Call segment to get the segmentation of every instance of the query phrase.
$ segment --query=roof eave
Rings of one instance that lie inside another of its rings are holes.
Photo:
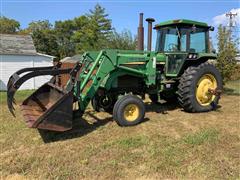
[[[37,55],[42,56],[49,57],[53,59],[57,57],[45,54],[40,53],[36,53]]]

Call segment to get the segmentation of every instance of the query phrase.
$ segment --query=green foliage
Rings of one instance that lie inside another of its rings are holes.
[[[218,42],[218,51],[217,66],[219,69],[222,75],[224,82],[230,80],[232,75],[235,70],[236,66],[236,60],[235,58],[237,54],[237,48],[236,43],[232,37],[231,31],[221,25],[218,28],[218,36],[217,34]]]
[[[98,42],[94,41],[95,37],[94,29],[92,29],[92,25],[89,21],[89,18],[86,16],[81,16],[79,17],[74,19],[75,26],[77,30],[76,31],[72,37],[73,42],[75,43],[75,47],[76,53],[81,53],[87,50],[93,50],[94,48],[95,43],[97,43]]]
[[[53,25],[47,20],[42,20],[37,21],[33,21],[30,23],[29,24],[27,28],[20,31],[19,34],[31,34],[33,39],[34,44],[36,48],[37,52],[43,53],[59,57],[59,46],[57,43],[56,35],[55,34],[55,30],[53,29]]]
[[[54,29],[56,40],[58,45],[59,55],[60,59],[65,57],[74,55],[75,53],[75,46],[71,38],[73,36],[75,29],[74,22],[71,20],[68,20],[64,21],[56,21],[55,24],[55,29]]]
[[[56,21],[54,27],[46,20],[42,21],[38,21],[30,23],[28,28],[21,33],[27,33],[31,32],[37,51],[48,54],[53,55],[61,59],[68,56],[73,56],[74,54],[81,53],[88,50],[98,50],[102,49],[107,48],[108,42],[109,37],[112,31],[111,20],[107,18],[108,14],[105,13],[105,9],[98,4],[97,4],[93,10],[90,10],[89,14],[83,15],[75,18],[71,20],[60,21]]]
[[[58,57],[60,57],[59,54],[59,46],[57,42],[57,38],[56,38],[54,30],[48,29],[44,30],[38,30],[33,32],[32,35],[33,40],[36,48],[37,52],[39,52],[51,55]]]
[[[73,19],[61,21],[56,21],[53,26],[48,20],[44,20],[34,21],[30,23],[26,29],[19,30],[20,25],[17,21],[8,19],[4,17],[0,19],[0,22],[4,20],[4,23],[9,25],[4,27],[4,29],[1,28],[1,32],[6,31],[9,33],[27,34],[31,34],[37,51],[43,53],[55,56],[59,59],[76,54],[80,54],[86,51],[93,50],[99,50],[108,48],[115,49],[135,49],[136,45],[136,38],[132,36],[131,32],[126,30],[120,33],[113,31],[111,19],[108,18],[108,14],[105,12],[105,8],[101,7],[98,3],[96,6],[86,14],[80,16]]]
[[[20,23],[17,21],[13,19],[9,19],[9,18],[2,16],[4,17],[0,17],[0,33],[10,34],[15,33],[20,29]]]
[[[77,18],[74,19],[75,23],[77,24],[81,24],[85,25],[83,26],[77,30],[73,37],[74,41],[76,44],[76,53],[81,53],[87,50],[98,50],[102,49],[107,48],[108,42],[109,37],[112,31],[111,21],[112,20],[108,19],[108,14],[105,13],[105,8],[102,8],[98,3],[93,10],[90,10],[90,13],[85,16]]]
[[[125,30],[120,33],[119,33],[115,31],[112,33],[109,40],[110,42],[108,47],[112,49],[119,49],[128,50],[132,50],[136,49],[136,46],[137,40],[135,36],[134,38],[129,30]]]
[[[38,21],[34,21],[30,23],[29,24],[27,29],[31,32],[46,30],[48,30],[52,28],[52,24],[47,20],[40,20]]]

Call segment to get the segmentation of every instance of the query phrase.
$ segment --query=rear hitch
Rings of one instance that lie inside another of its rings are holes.
[[[218,89],[208,89],[208,92],[213,95],[218,96],[220,96],[222,92],[222,90]]]

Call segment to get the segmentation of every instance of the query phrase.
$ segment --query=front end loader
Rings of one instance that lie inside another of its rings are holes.
[[[93,108],[97,111],[105,111],[109,112],[113,115],[113,119],[121,126],[128,126],[135,125],[143,121],[145,114],[145,107],[143,100],[146,94],[148,94],[153,103],[162,100],[174,102],[179,102],[185,111],[192,112],[204,112],[216,109],[222,88],[222,78],[215,66],[206,62],[210,59],[216,59],[216,55],[209,50],[209,31],[213,29],[205,23],[187,20],[177,20],[169,21],[156,25],[157,37],[156,50],[151,52],[151,37],[152,23],[154,19],[148,17],[149,29],[148,51],[143,51],[143,29],[142,24],[143,14],[140,14],[140,25],[138,29],[138,50],[107,50],[85,52],[72,68],[61,68],[61,62],[51,67],[28,68],[23,69],[13,74],[9,79],[7,95],[8,101],[8,107],[11,113],[14,114],[14,95],[18,88],[27,80],[33,77],[52,74],[53,78],[38,89],[22,102],[21,107],[23,115],[28,127],[48,130],[53,131],[66,131],[71,129],[75,111],[79,114],[83,114],[90,101]],[[62,74],[69,74],[69,81],[63,86],[58,86],[57,77]],[[73,108],[73,104],[77,104],[77,108]]]
[[[62,89],[55,85],[56,80],[56,76],[60,74],[70,74],[73,78],[75,76],[80,67],[79,63],[76,64],[74,68],[61,69],[61,63],[56,64],[58,65],[48,67],[26,68],[16,72],[10,78],[7,85],[7,99],[8,107],[11,113],[15,116],[13,103],[16,102],[14,98],[15,93],[20,86],[26,81],[31,78],[38,76],[46,75],[50,75],[54,76],[50,81],[46,83],[38,89],[22,102],[21,108],[23,115],[28,127],[35,128],[45,129],[57,131],[64,131],[72,128],[71,122],[72,116],[72,111],[71,107],[73,106],[74,99],[72,91],[74,78],[70,80],[68,89]],[[20,75],[25,74],[22,76]]]

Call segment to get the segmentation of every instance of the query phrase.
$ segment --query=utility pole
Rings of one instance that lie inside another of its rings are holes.
[[[232,30],[235,26],[234,23],[234,19],[237,15],[237,13],[236,13],[228,12],[230,13],[226,13],[226,17],[229,17],[229,30],[231,34],[230,37],[230,42],[231,40],[232,37],[231,37],[233,33]]]
[[[236,13],[228,12],[230,13],[226,13],[226,17],[229,17],[229,24],[230,30],[235,26],[234,23],[234,19],[237,15],[237,13]]]

